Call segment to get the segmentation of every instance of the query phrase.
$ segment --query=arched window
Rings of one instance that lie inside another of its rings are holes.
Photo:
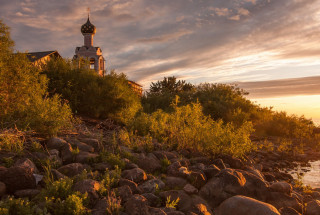
[[[92,58],[90,60],[90,69],[95,69],[95,60],[96,59]]]

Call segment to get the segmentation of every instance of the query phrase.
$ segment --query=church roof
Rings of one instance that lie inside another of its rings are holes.
[[[81,32],[82,34],[86,33],[95,34],[96,32],[96,27],[92,24],[91,23],[89,19],[89,18],[88,16],[87,22],[81,26]]]
[[[59,53],[56,51],[45,51],[41,52],[33,52],[27,53],[27,55],[28,59],[32,62],[34,62],[44,57],[51,55],[53,55],[57,57],[61,57]]]

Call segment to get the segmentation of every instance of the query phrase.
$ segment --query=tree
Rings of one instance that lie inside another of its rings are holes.
[[[150,86],[149,94],[153,94],[157,93],[160,94],[169,93],[173,94],[185,91],[190,91],[194,89],[194,87],[191,83],[187,83],[183,80],[181,80],[177,81],[176,77],[172,76],[173,77],[163,77],[165,78],[161,81],[158,81],[155,83],[152,82]]]
[[[5,128],[17,126],[21,129],[25,129],[29,128],[40,132],[44,134],[53,135],[57,133],[62,128],[70,126],[72,117],[69,106],[61,102],[61,100],[56,96],[52,98],[49,98],[47,92],[47,80],[45,76],[41,75],[39,70],[31,64],[24,53],[13,53],[13,42],[10,37],[9,28],[0,20],[0,49],[1,47],[0,59],[0,125]]]

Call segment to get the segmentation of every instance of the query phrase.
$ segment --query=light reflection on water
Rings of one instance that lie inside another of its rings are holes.
[[[294,179],[297,179],[297,172],[300,173],[300,172],[305,174],[302,177],[302,181],[304,185],[308,185],[312,187],[313,188],[320,188],[320,160],[316,161],[310,162],[311,167],[298,167],[298,171],[294,171],[290,172]],[[302,170],[305,169],[309,170],[310,171],[305,172]]]

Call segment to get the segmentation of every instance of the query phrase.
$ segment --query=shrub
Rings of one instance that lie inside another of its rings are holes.
[[[80,197],[78,195],[72,194],[67,197],[65,201],[58,201],[58,205],[56,202],[56,206],[53,213],[58,215],[84,215],[89,214],[88,209],[85,207],[83,202],[84,200]]]
[[[39,208],[38,208],[33,204],[27,200],[18,198],[19,199],[16,199],[12,197],[9,197],[1,201],[0,202],[0,214],[3,215],[43,215],[47,214],[46,211],[47,210],[42,210]]]
[[[140,109],[141,105],[139,96],[134,92],[128,84],[127,77],[123,74],[118,74],[112,72],[104,77],[102,77],[86,67],[79,68],[78,65],[70,61],[62,59],[56,59],[49,62],[44,68],[43,73],[46,74],[49,79],[49,92],[52,94],[57,94],[61,95],[63,99],[67,100],[71,106],[72,110],[76,113],[78,113],[92,117],[103,118],[112,118],[122,123],[126,123],[135,116],[136,112]]]
[[[1,151],[14,152],[20,154],[24,150],[24,146],[25,138],[24,133],[16,129],[3,129],[5,130],[0,130],[0,149]]]
[[[47,97],[47,80],[45,76],[41,75],[39,69],[32,65],[25,55],[21,53],[13,54],[13,43],[10,38],[9,31],[5,24],[0,21],[0,41],[6,41],[6,43],[1,43],[0,66],[0,126],[7,128],[17,127],[23,129],[31,129],[46,135],[54,135],[60,130],[64,128],[70,127],[72,117],[70,109],[66,104],[62,103],[58,96],[50,98]]]
[[[250,135],[253,130],[251,123],[247,122],[238,128],[234,127],[231,123],[225,124],[221,121],[215,121],[202,113],[202,106],[198,103],[193,103],[189,105],[178,107],[177,102],[172,105],[174,111],[171,113],[166,113],[160,110],[157,111],[151,114],[142,114],[134,120],[131,126],[132,130],[137,130],[140,135],[145,135],[149,132],[151,136],[162,142],[169,147],[181,149],[186,148],[190,149],[210,155],[221,153],[230,154],[236,156],[243,156],[247,152],[251,151],[254,147],[249,138]]]

